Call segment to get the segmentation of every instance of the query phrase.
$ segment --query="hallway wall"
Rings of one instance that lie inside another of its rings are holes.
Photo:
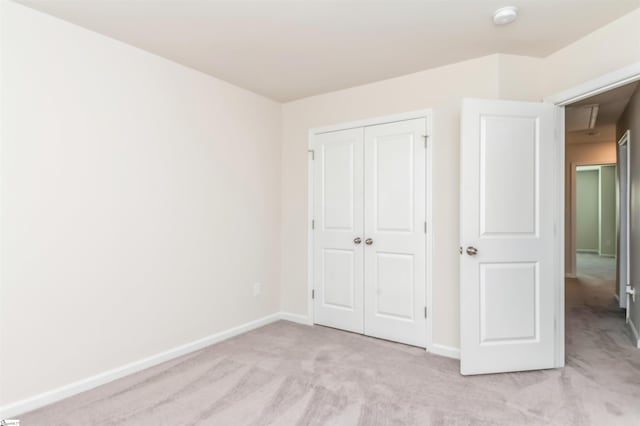
[[[622,116],[618,122],[617,131],[619,138],[628,128],[630,131],[630,175],[631,194],[630,217],[631,219],[630,230],[631,237],[630,242],[630,280],[637,293],[635,302],[630,300],[630,320],[636,332],[637,344],[640,349],[640,262],[636,261],[640,256],[640,87],[636,91],[629,102]]]
[[[616,175],[616,166],[612,165],[600,166],[600,237],[599,246],[600,254],[604,256],[615,256],[617,247],[616,245],[617,237],[617,198]]]
[[[576,251],[599,252],[599,235],[598,230],[600,217],[599,214],[599,169],[576,170]]]

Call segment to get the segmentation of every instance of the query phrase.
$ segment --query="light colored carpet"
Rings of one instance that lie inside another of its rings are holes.
[[[616,258],[612,257],[600,256],[594,253],[576,253],[576,275],[581,278],[594,279],[600,279],[608,281],[616,279]]]
[[[420,349],[317,326],[311,327],[281,321],[87,392],[22,416],[23,426],[42,425],[158,425],[176,426],[199,425],[558,425],[640,425],[640,351],[633,348],[623,330],[624,316],[611,302],[609,284],[568,280],[567,285],[567,365],[564,369],[468,377],[459,376],[458,361],[428,354]]]

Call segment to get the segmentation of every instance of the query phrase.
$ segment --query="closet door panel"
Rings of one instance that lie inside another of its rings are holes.
[[[364,297],[363,292],[364,271],[363,244],[356,241],[363,236],[363,128],[319,134],[314,138],[314,218],[315,222],[314,239],[314,323],[360,333],[364,333],[363,310]]]
[[[426,132],[426,118],[366,127],[364,147],[364,197],[365,251],[364,255],[365,309],[365,334],[386,339],[423,347],[426,345],[425,291],[426,285],[426,236],[425,232],[426,208],[426,151],[423,138]]]

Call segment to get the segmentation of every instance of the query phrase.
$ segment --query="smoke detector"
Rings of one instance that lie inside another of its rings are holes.
[[[511,23],[517,19],[518,15],[518,9],[514,6],[508,6],[499,9],[495,11],[493,17],[493,21],[495,25],[505,25]]]

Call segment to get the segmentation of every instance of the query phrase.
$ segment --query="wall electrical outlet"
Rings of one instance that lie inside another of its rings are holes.
[[[256,297],[260,295],[262,290],[262,284],[259,282],[255,282],[253,286],[253,293],[254,297]]]

